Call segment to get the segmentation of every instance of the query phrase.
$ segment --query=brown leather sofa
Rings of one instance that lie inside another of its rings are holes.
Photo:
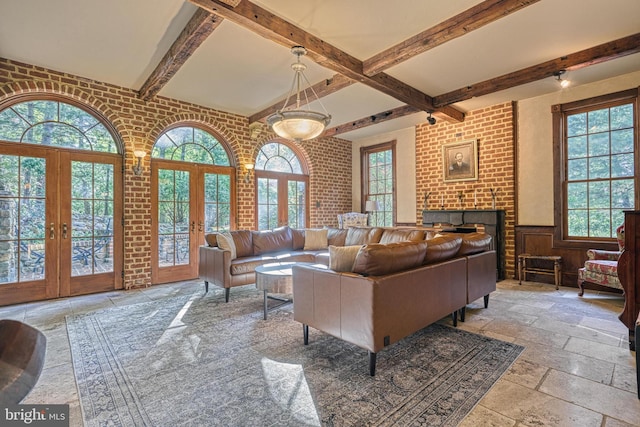
[[[230,288],[255,283],[255,268],[260,265],[275,262],[308,262],[329,265],[328,245],[341,246],[362,245],[372,243],[389,243],[410,240],[422,240],[433,234],[425,229],[383,228],[373,227],[369,228],[327,229],[327,242],[322,248],[306,249],[305,231],[286,227],[264,231],[239,230],[230,232],[235,247],[236,257],[232,258],[232,252],[219,248],[217,233],[211,233],[206,236],[207,245],[199,247],[199,278],[204,281],[206,293],[210,283],[225,289],[225,300],[229,302]]]
[[[304,344],[308,344],[308,330],[309,326],[368,350],[370,375],[375,375],[376,354],[385,347],[451,314],[456,325],[457,314],[460,310],[463,321],[465,305],[483,296],[487,308],[489,293],[496,289],[496,252],[488,249],[491,238],[478,232],[464,235],[447,235],[420,242],[409,242],[380,245],[371,244],[363,247],[357,253],[352,272],[339,272],[302,264],[293,267],[293,290],[294,320],[303,323]]]

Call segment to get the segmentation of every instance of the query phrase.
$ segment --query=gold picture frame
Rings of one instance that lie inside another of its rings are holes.
[[[443,182],[469,181],[478,180],[478,161],[477,140],[470,140],[447,143],[442,145]]]

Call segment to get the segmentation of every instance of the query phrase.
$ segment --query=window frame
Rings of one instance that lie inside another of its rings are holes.
[[[567,165],[568,167],[566,116],[574,112],[581,111],[586,112],[609,107],[618,103],[633,103],[634,109],[634,210],[640,206],[640,165],[639,156],[640,152],[639,131],[640,125],[638,95],[640,91],[637,88],[552,106],[553,151],[554,171],[554,247],[585,249],[596,247],[609,250],[619,250],[615,237],[605,238],[586,237],[582,238],[568,237],[567,192]]]
[[[361,185],[361,212],[365,212],[366,202],[370,198],[369,187],[369,164],[368,157],[372,154],[384,151],[391,151],[392,160],[391,164],[392,170],[392,190],[391,195],[393,199],[392,208],[392,222],[391,226],[395,226],[397,222],[397,164],[396,166],[397,153],[396,149],[397,141],[395,140],[390,141],[374,145],[360,147],[360,166],[361,175],[360,179]]]

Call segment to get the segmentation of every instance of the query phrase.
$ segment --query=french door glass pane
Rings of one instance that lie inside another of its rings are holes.
[[[204,191],[205,195],[205,232],[209,233],[213,231],[229,230],[231,221],[231,190],[230,175],[222,175],[205,173],[204,179],[205,185]]]
[[[78,161],[71,161],[71,221],[70,228],[72,252],[71,256],[72,270],[72,276],[88,275],[113,271],[114,267],[113,250],[113,237],[114,193],[113,182],[114,170],[112,165]],[[63,225],[62,238],[65,238]]]
[[[190,237],[189,230],[190,211],[189,207],[190,195],[190,173],[186,171],[158,169],[158,258],[160,267],[189,264],[189,241]]]
[[[305,223],[306,204],[305,201],[305,183],[298,181],[288,181],[288,225],[293,228],[305,228]]]
[[[258,181],[258,229],[260,230],[273,229],[278,227],[278,183],[277,179],[259,178]]]
[[[45,159],[40,158],[8,155],[0,155],[0,283],[12,283],[44,279],[45,254],[44,249],[45,227],[45,174],[46,164]]]

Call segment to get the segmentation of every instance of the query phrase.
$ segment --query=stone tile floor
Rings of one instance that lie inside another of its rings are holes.
[[[462,423],[464,427],[495,426],[550,426],[609,427],[640,426],[640,401],[636,394],[635,354],[629,350],[627,330],[617,318],[624,304],[622,295],[587,290],[583,298],[578,297],[576,288],[561,287],[557,292],[552,285],[530,282],[519,285],[514,279],[499,282],[497,291],[491,295],[488,309],[484,310],[482,298],[467,307],[466,322],[458,324],[461,329],[524,345],[526,349],[512,367],[494,386]],[[111,292],[0,308],[0,318],[11,318],[25,322],[41,329],[47,335],[48,345],[45,365],[38,383],[23,403],[69,403],[71,427],[83,425],[72,365],[65,320],[65,315],[85,313],[105,308],[155,300],[204,290],[201,281],[188,281],[141,289]],[[210,291],[211,296],[223,302],[221,290]]]

